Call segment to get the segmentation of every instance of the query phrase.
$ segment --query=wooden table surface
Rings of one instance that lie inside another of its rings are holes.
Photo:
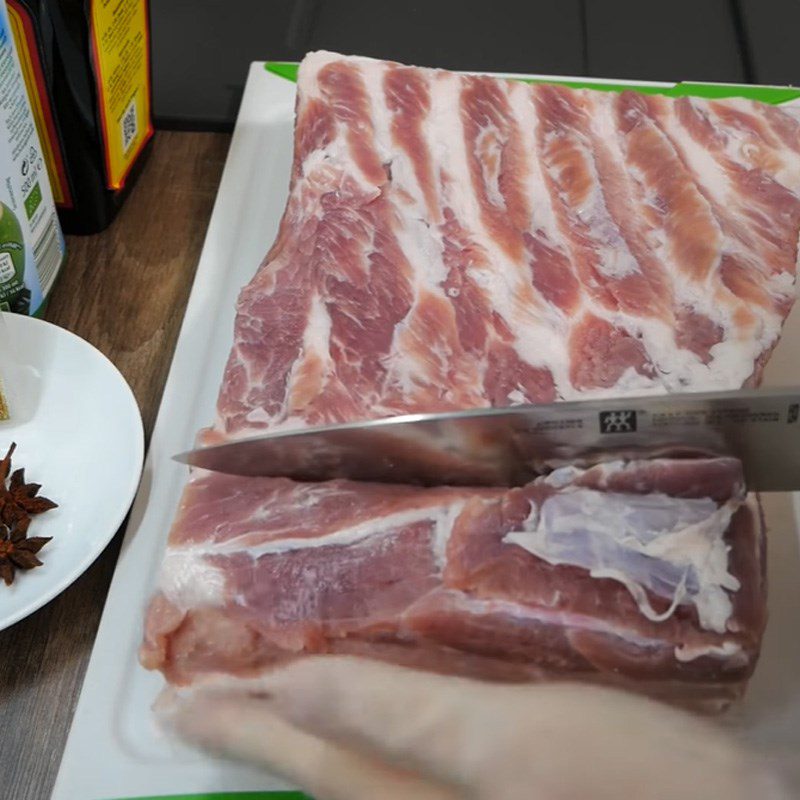
[[[46,315],[47,319],[84,337],[108,356],[128,380],[141,407],[147,440],[152,430],[231,136],[217,133],[158,132],[147,166],[115,222],[103,233],[88,237],[68,237],[69,258],[58,280]],[[47,800],[51,792],[90,655],[121,541],[119,533],[93,566],[65,592],[30,617],[0,633],[0,800]]]

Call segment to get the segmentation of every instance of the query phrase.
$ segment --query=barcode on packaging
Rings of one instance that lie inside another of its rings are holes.
[[[132,143],[136,140],[138,131],[138,123],[136,101],[135,95],[131,100],[123,115],[121,128],[122,142],[122,149],[124,153],[129,149]]]
[[[35,243],[33,247],[34,258],[39,275],[41,288],[44,295],[48,293],[54,281],[63,256],[62,240],[56,215],[52,214],[41,235]]]

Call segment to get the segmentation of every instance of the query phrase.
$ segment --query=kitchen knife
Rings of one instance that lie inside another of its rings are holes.
[[[566,463],[586,464],[618,457],[720,455],[734,456],[743,462],[748,489],[759,491],[800,491],[800,387],[599,399],[401,416],[376,420],[273,432],[195,449],[174,457],[179,461],[204,469],[243,476],[279,476],[314,482],[333,478],[428,485],[520,485],[541,472]]]

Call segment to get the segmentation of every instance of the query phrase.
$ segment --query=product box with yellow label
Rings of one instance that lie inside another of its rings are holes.
[[[6,0],[10,21],[44,153],[55,201],[65,232],[88,233],[100,231],[112,221],[141,169],[152,134],[148,9],[147,0]]]

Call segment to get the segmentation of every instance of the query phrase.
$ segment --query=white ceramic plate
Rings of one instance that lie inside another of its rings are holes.
[[[27,616],[64,590],[91,565],[120,527],[135,495],[142,469],[144,443],[141,415],[129,386],[114,365],[94,347],[72,333],[41,320],[5,313],[0,321],[5,356],[0,362],[3,382],[11,408],[11,420],[0,422],[0,457],[12,441],[17,443],[11,467],[24,467],[27,481],[42,484],[42,494],[59,503],[59,507],[33,518],[29,535],[53,537],[39,554],[44,566],[25,572],[19,570],[10,588],[0,582],[0,630]]]

